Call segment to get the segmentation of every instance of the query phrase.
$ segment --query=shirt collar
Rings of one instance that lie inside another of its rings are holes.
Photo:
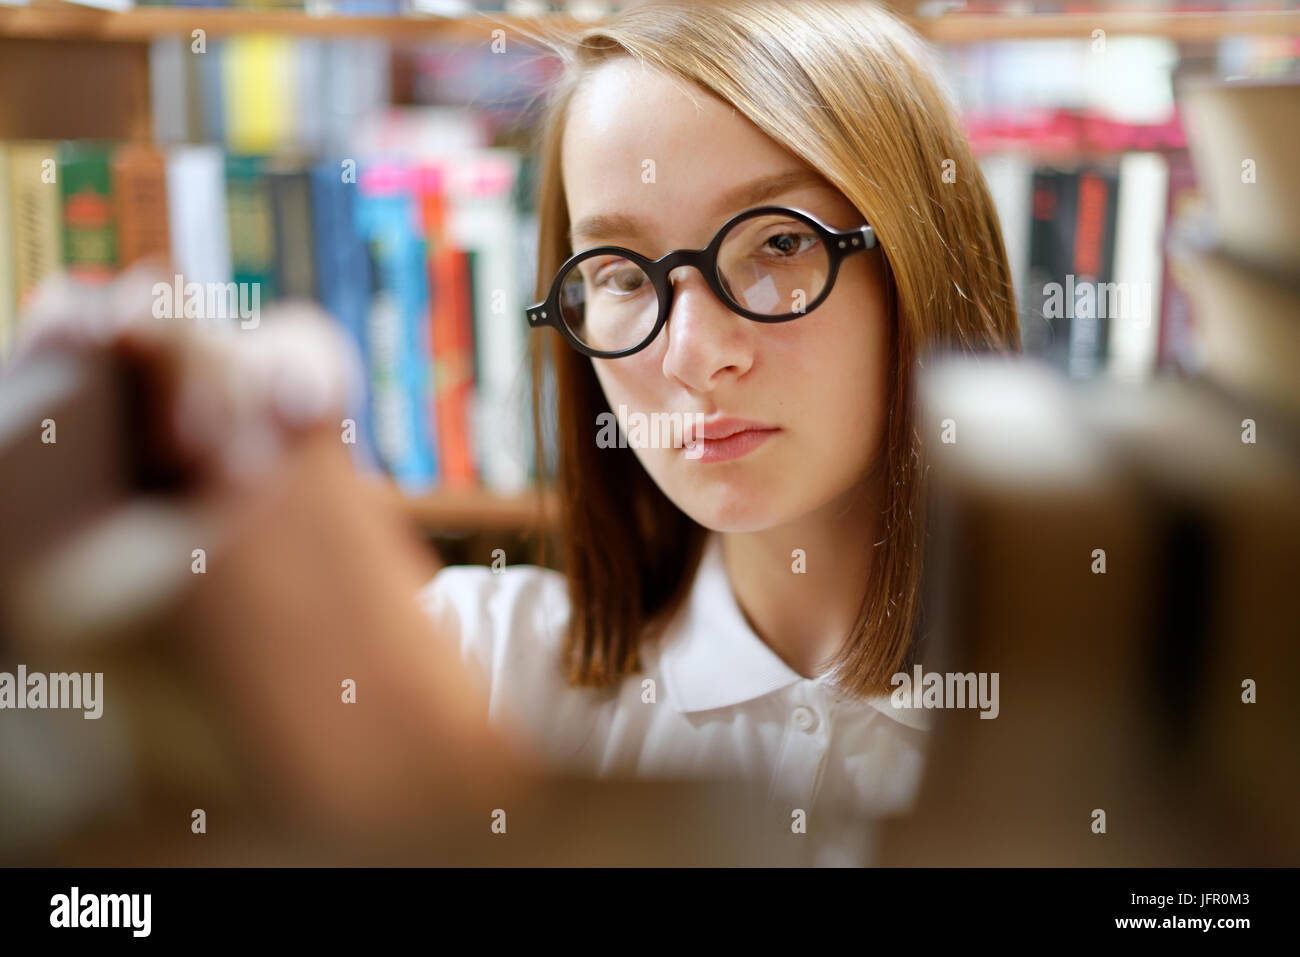
[[[721,536],[712,531],[707,537],[694,582],[675,630],[666,638],[660,657],[668,701],[678,712],[687,713],[722,708],[752,700],[806,679],[783,661],[750,627],[734,597],[723,560]],[[929,715],[922,710],[893,707],[890,694],[866,699],[868,705],[902,725],[925,731],[929,726]],[[827,686],[833,676],[830,672],[814,680]]]
[[[723,562],[721,537],[716,533],[708,534],[696,575],[677,628],[665,644],[660,658],[669,702],[677,711],[686,713],[725,707],[754,699],[803,679],[753,632],[735,600]]]

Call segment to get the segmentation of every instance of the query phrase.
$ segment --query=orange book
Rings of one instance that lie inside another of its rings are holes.
[[[470,431],[471,407],[473,392],[473,355],[465,304],[468,278],[464,273],[461,256],[447,236],[442,170],[431,164],[420,171],[420,206],[426,241],[430,297],[430,336],[433,372],[433,402],[437,425],[439,472],[444,485],[464,488],[478,483]]]
[[[113,178],[118,236],[118,254],[120,266],[127,267],[144,257],[153,257],[163,261],[168,260],[170,248],[165,161],[160,151],[146,144],[121,144],[113,154]]]

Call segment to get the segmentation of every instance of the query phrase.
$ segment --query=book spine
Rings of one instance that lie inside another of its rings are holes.
[[[1074,296],[1066,299],[1073,304],[1069,342],[1068,371],[1072,376],[1085,377],[1095,374],[1100,366],[1106,339],[1106,297],[1102,284],[1108,281],[1114,230],[1115,189],[1113,181],[1103,170],[1087,169],[1078,176],[1073,261],[1071,272]]]
[[[112,278],[117,264],[116,233],[114,221],[114,206],[109,147],[101,144],[70,141],[61,145],[59,152],[59,174],[62,202],[63,258],[66,269],[74,278],[89,282],[103,282]]]
[[[1157,366],[1162,369],[1200,372],[1204,359],[1197,347],[1195,327],[1184,277],[1180,275],[1180,270],[1167,255],[1163,264],[1161,284],[1161,303],[1157,352]],[[1180,218],[1205,207],[1194,168],[1186,152],[1170,154],[1165,230],[1166,237]]]
[[[404,491],[427,491],[437,480],[435,424],[429,419],[428,321],[428,293],[424,243],[416,230],[417,223],[408,171],[391,166],[362,170],[357,222],[374,261],[376,292],[368,314],[366,339],[373,399],[374,440],[382,461]]]
[[[437,424],[440,481],[446,486],[467,487],[476,483],[476,473],[472,451],[470,398],[473,389],[472,356],[468,328],[470,321],[464,309],[467,277],[460,267],[457,251],[447,236],[444,196],[444,172],[437,165],[421,169],[421,212],[428,250],[431,355],[433,383],[433,405],[430,412]]]
[[[274,226],[264,158],[259,156],[229,155],[226,159],[226,186],[233,278],[241,287],[258,288],[261,305],[266,305],[276,297],[275,272]]]
[[[1113,377],[1131,381],[1144,381],[1155,371],[1157,353],[1163,253],[1162,245],[1168,187],[1169,167],[1165,156],[1158,153],[1130,153],[1121,159],[1120,167],[1114,278],[1126,301],[1127,308],[1124,314],[1111,320],[1111,338],[1107,352],[1108,370]]]
[[[1026,352],[1040,355],[1047,361],[1062,369],[1067,367],[1071,317],[1073,310],[1073,283],[1067,278],[1073,261],[1073,243],[1076,210],[1077,176],[1071,172],[1045,168],[1035,170],[1033,177],[1028,279],[1024,295],[1025,303],[1023,332],[1023,346]]]
[[[474,253],[473,297],[477,392],[474,429],[481,480],[488,488],[504,494],[516,493],[527,486],[529,469],[525,460],[527,408],[526,328],[519,296],[515,243],[518,226],[512,195],[518,172],[518,156],[503,150],[482,150],[469,154],[454,168],[450,193],[453,198],[452,235],[458,245]]]
[[[11,187],[8,150],[5,143],[0,142],[0,360],[10,353],[16,330],[16,312],[17,294],[14,276]]]
[[[357,385],[360,392],[350,399],[349,416],[358,426],[353,458],[358,466],[370,469],[377,467],[378,457],[373,438],[371,389],[366,371],[370,366],[366,346],[366,317],[373,290],[370,255],[360,235],[355,216],[356,180],[346,171],[343,162],[321,161],[310,170],[313,223],[313,249],[315,257],[318,297],[322,306],[345,330],[353,344],[360,363]]]
[[[225,42],[222,59],[224,127],[227,145],[233,152],[249,154],[274,153],[286,143],[293,113],[291,77],[283,75],[285,64],[291,61],[292,40],[263,33],[229,37]]]
[[[273,216],[275,243],[276,286],[279,296],[305,299],[316,299],[318,295],[316,273],[312,245],[313,230],[310,183],[306,169],[273,170],[268,177],[268,187]]]
[[[224,154],[217,146],[180,146],[170,149],[166,155],[167,205],[172,264],[185,280],[226,285],[233,279]]]
[[[154,148],[141,144],[122,144],[114,151],[112,174],[115,192],[119,261],[124,268],[145,257],[164,259],[169,255],[170,245],[165,163],[161,154]]]

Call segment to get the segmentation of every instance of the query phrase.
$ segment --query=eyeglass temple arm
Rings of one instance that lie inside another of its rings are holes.
[[[874,248],[877,244],[877,238],[873,227],[869,225],[863,225],[855,229],[851,234],[854,239],[861,238],[861,244],[859,248]],[[859,246],[855,241],[854,246]]]

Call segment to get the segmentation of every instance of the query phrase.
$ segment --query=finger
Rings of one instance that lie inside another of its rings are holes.
[[[53,348],[90,346],[101,343],[106,339],[108,328],[104,318],[106,305],[102,289],[78,281],[61,272],[46,276],[33,290],[19,317],[18,332],[9,361],[11,365],[24,361],[31,355]]]

